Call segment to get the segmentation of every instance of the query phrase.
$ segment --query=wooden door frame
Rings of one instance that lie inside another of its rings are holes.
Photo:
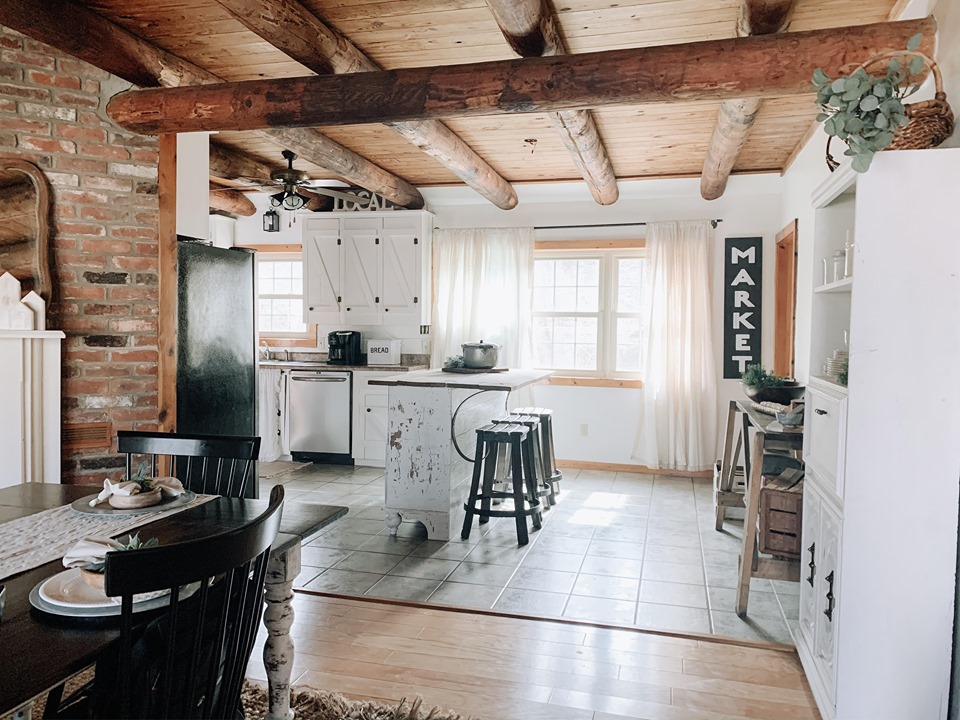
[[[798,220],[794,219],[776,235],[774,356],[773,372],[777,375],[795,377],[795,338],[796,316],[797,274],[797,236]]]

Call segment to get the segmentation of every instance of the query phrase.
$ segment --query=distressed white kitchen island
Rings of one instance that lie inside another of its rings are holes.
[[[537,370],[508,370],[504,372],[468,374],[450,373],[439,370],[422,370],[382,379],[370,380],[368,384],[388,386],[387,445],[385,491],[386,524],[394,536],[402,520],[423,522],[429,538],[446,541],[458,535],[461,529],[476,443],[476,429],[488,423],[509,409],[509,393],[545,379],[552,372]]]

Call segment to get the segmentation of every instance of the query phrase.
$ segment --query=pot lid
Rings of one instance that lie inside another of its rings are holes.
[[[473,342],[463,343],[462,346],[464,348],[478,348],[482,350],[487,350],[497,348],[498,350],[500,346],[492,343],[485,343],[482,339],[478,342]]]

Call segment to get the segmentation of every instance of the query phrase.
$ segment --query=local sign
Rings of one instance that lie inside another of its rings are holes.
[[[761,333],[762,259],[762,237],[747,237],[743,238],[725,238],[724,278],[724,345],[723,378],[740,378],[748,364],[760,363]]]

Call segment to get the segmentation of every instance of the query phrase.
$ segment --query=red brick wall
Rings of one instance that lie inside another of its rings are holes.
[[[128,85],[122,80],[0,26],[0,153],[16,154],[40,166],[52,186],[54,226],[50,243],[55,293],[48,314],[48,327],[64,331],[62,406],[64,423],[112,422],[115,429],[155,429],[157,421],[158,355],[157,141],[153,138],[132,135],[114,125],[103,112],[109,97]],[[100,482],[108,475],[116,476],[121,463],[114,446],[110,449],[63,452],[63,482]]]

